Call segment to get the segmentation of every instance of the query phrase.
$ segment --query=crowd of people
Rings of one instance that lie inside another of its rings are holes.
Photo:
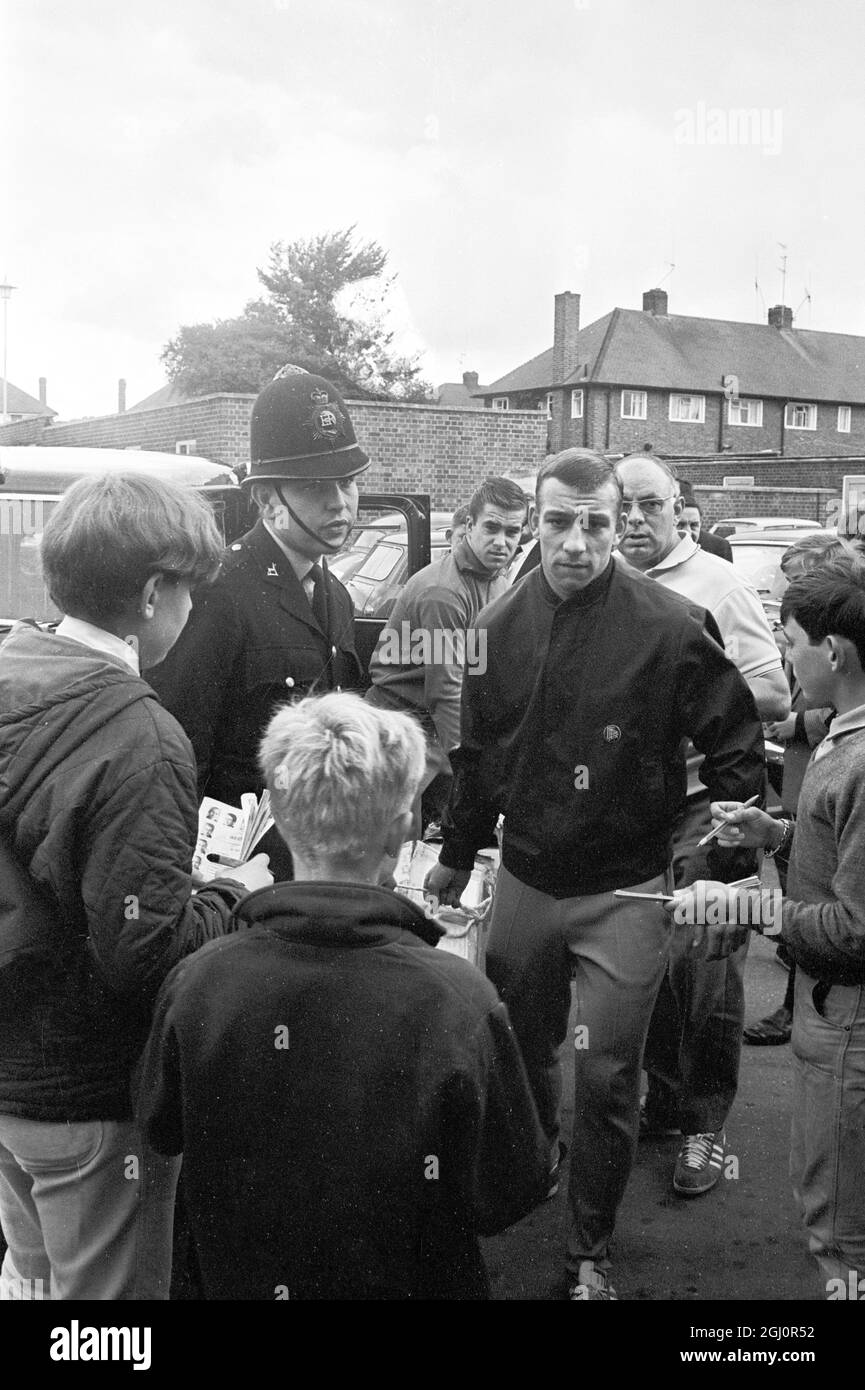
[[[225,554],[209,506],[188,491],[132,473],[75,483],[46,523],[40,551],[47,585],[64,618],[53,632],[22,622],[3,644],[0,675],[0,1214],[5,1242],[0,1299],[167,1299],[178,1179],[202,1299],[485,1299],[491,1290],[478,1239],[519,1221],[568,1181],[565,1287],[570,1301],[615,1301],[610,1242],[641,1136],[679,1135],[672,1187],[684,1199],[708,1194],[720,1177],[743,1040],[745,959],[751,931],[775,926],[763,895],[747,890],[765,854],[780,866],[796,1088],[791,1164],[794,1192],[825,1289],[865,1267],[865,885],[859,828],[865,833],[865,566],[845,542],[796,543],[785,557],[784,660],[756,593],[708,542],[695,498],[651,449],[619,461],[572,447],[543,462],[531,505],[512,480],[488,477],[453,518],[450,552],[408,580],[379,636],[366,681],[354,645],[352,602],[325,562],[345,544],[358,513],[358,478],[369,465],[339,393],[323,378],[287,366],[255,401],[247,487],[260,518]],[[267,790],[275,823],[257,855],[205,882],[192,875],[202,795],[239,807],[243,793]],[[458,906],[479,851],[499,842],[501,857],[488,933],[486,972],[439,948],[435,906]],[[424,909],[392,888],[400,846],[423,832],[442,840]],[[767,815],[764,727],[788,745],[781,819]],[[574,1131],[563,1137],[561,1052],[574,1017]]]

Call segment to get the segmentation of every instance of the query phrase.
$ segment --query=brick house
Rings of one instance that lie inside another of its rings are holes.
[[[771,308],[765,325],[668,314],[668,293],[654,288],[644,294],[642,311],[618,308],[581,330],[579,294],[567,292],[555,296],[554,345],[476,393],[486,408],[501,411],[535,409],[548,415],[551,452],[575,444],[621,454],[647,444],[667,457],[691,457],[728,452],[734,455],[771,453],[786,457],[853,456],[865,454],[865,337],[794,329],[792,310],[782,305]]]
[[[0,377],[0,423],[16,423],[26,420],[40,419],[47,422],[58,413],[47,405],[46,378],[39,378],[39,399],[35,398],[8,381],[5,390],[7,411],[6,420],[2,416],[3,382]]]

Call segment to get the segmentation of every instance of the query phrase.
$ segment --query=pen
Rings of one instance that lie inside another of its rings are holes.
[[[719,825],[710,830],[704,837],[697,842],[697,847],[702,847],[708,843],[723,829],[725,824],[729,823],[729,816],[724,813],[724,818]],[[761,799],[758,793],[744,803],[739,809],[744,809],[753,806]]]
[[[626,890],[614,890],[614,896],[623,896],[635,899],[660,902],[675,901],[677,895],[662,893],[643,893]],[[726,886],[733,888],[748,888],[761,886],[761,881],[757,875],[753,875],[730,883]]]

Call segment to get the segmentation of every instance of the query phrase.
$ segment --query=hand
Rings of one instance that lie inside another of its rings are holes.
[[[269,854],[258,854],[242,865],[225,870],[225,877],[239,883],[250,892],[272,885],[274,881],[273,876],[269,870]]]
[[[785,742],[791,740],[795,736],[796,714],[792,713],[784,719],[764,723],[764,730],[767,736],[772,740]]]
[[[739,890],[726,884],[710,881],[699,881],[686,888],[675,890],[675,901],[664,905],[666,911],[672,915],[677,928],[691,933],[691,947],[695,952],[701,950],[706,960],[724,959],[745,942],[749,933],[750,906],[745,894],[739,895]]]
[[[781,828],[778,822],[765,812],[756,807],[744,807],[741,802],[733,801],[711,802],[710,809],[714,826],[723,825],[716,837],[717,844],[724,848],[748,847],[755,848],[773,847],[779,843]]]
[[[471,870],[453,869],[437,864],[428,873],[424,881],[424,893],[437,898],[441,905],[458,907],[463,893],[468,886]]]

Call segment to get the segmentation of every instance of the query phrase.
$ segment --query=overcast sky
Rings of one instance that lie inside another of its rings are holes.
[[[64,418],[111,412],[122,375],[131,405],[163,384],[159,353],[181,324],[237,315],[259,291],[255,272],[273,243],[357,224],[360,236],[382,243],[398,276],[393,312],[405,346],[422,350],[426,377],[437,384],[474,368],[488,382],[552,344],[553,294],[565,288],[581,292],[584,325],[618,306],[640,308],[642,291],[663,281],[674,313],[748,320],[765,317],[754,290],[755,266],[766,305],[780,302],[780,242],[788,247],[787,295],[800,327],[865,335],[865,78],[865,7],[852,0],[417,0],[16,0],[3,0],[0,82],[6,164],[0,220],[0,271],[17,287],[8,310],[8,377],[35,396],[40,375],[48,378],[48,401]],[[744,129],[730,112],[754,110]]]

